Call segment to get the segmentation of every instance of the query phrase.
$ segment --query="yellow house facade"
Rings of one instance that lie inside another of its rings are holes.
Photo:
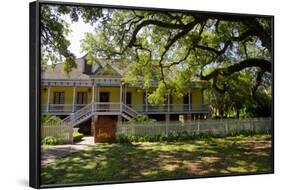
[[[203,81],[195,81],[190,83],[190,89],[186,95],[182,97],[167,95],[165,104],[157,105],[150,105],[147,99],[150,93],[155,89],[157,82],[149,89],[142,89],[140,85],[135,85],[125,84],[121,82],[122,76],[119,71],[111,66],[109,62],[105,60],[105,64],[97,64],[91,65],[87,64],[84,57],[76,60],[78,66],[68,75],[62,74],[60,64],[53,71],[49,68],[42,69],[41,76],[41,113],[47,113],[59,116],[62,118],[70,118],[74,119],[74,124],[78,125],[90,119],[93,115],[100,116],[107,115],[118,116],[120,120],[129,120],[138,115],[146,115],[151,118],[159,120],[177,120],[181,117],[188,119],[203,117],[209,114],[209,104],[204,101],[203,93],[209,84]]]

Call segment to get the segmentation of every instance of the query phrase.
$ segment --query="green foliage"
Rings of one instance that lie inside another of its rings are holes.
[[[74,132],[72,136],[73,136],[73,140],[74,142],[78,142],[81,141],[84,136],[83,134],[78,132]]]
[[[135,142],[177,142],[193,140],[209,140],[213,138],[220,138],[223,136],[218,134],[213,134],[212,132],[206,133],[199,133],[201,134],[194,133],[190,133],[185,131],[183,132],[171,132],[167,134],[149,135],[151,134],[139,135],[131,135],[129,136],[122,134],[117,137],[117,142],[120,143],[125,143],[129,144]],[[224,136],[228,137],[232,137],[241,136],[245,137],[250,136],[267,134],[271,134],[271,131],[253,131],[243,130],[245,131],[233,132],[226,135]]]
[[[60,63],[64,64],[62,68],[64,72],[68,74],[74,68],[76,68],[75,55],[67,49],[70,47],[70,42],[67,38],[71,32],[69,28],[69,23],[67,23],[63,17],[63,15],[69,15],[72,22],[76,22],[80,19],[93,25],[98,19],[102,20],[102,10],[98,8],[81,7],[73,6],[47,5],[42,5],[40,11],[41,21],[40,25],[41,33],[41,64],[46,65],[48,61],[51,61],[51,65],[55,65]]]
[[[138,116],[137,116],[133,118],[129,121],[129,124],[142,123],[152,123],[157,121],[154,119],[149,118],[147,115],[140,115]]]
[[[162,104],[164,103],[166,99],[165,97],[168,92],[167,93],[167,89],[163,82],[160,81],[158,85],[158,86],[155,91],[148,96],[148,102],[154,104]]]
[[[74,61],[75,57],[68,49],[70,42],[66,39],[70,32],[69,25],[62,17],[69,14],[72,22],[77,22],[80,18],[86,23],[95,24],[95,34],[87,33],[81,43],[82,51],[87,54],[86,58],[88,64],[98,63],[99,59],[115,59],[114,64],[125,70],[123,81],[127,83],[136,84],[140,82],[143,89],[148,89],[152,87],[151,82],[158,81],[158,86],[149,96],[149,102],[153,104],[163,104],[166,100],[165,95],[170,94],[176,97],[181,97],[187,93],[189,83],[194,80],[202,79],[215,71],[221,71],[207,80],[213,84],[208,95],[212,104],[214,115],[224,117],[243,114],[249,116],[269,115],[270,103],[270,97],[259,89],[258,96],[254,99],[251,93],[256,83],[256,75],[263,67],[250,66],[245,69],[230,72],[229,68],[236,66],[240,67],[241,61],[256,58],[271,63],[271,49],[272,45],[271,22],[270,18],[260,17],[252,18],[245,18],[216,15],[202,17],[199,15],[195,16],[188,14],[169,12],[165,13],[152,11],[109,9],[63,6],[51,6],[43,5],[41,12],[42,62],[43,68],[49,59],[53,64],[63,63],[63,71],[68,73],[77,66]],[[266,90],[271,84],[271,77],[261,77],[262,83],[267,83]],[[264,70],[265,75],[271,75],[269,70]],[[263,98],[259,95],[266,96]]]
[[[269,84],[264,83],[260,85],[258,89],[254,92],[253,92],[253,84],[256,76],[254,75],[252,71],[248,69],[232,75],[227,77],[220,77],[217,83],[219,87],[224,89],[224,91],[220,92],[213,88],[209,89],[205,95],[205,99],[211,102],[212,108],[212,113],[214,117],[266,117],[271,116],[271,106],[272,102],[270,81]],[[253,93],[257,96],[253,97]]]
[[[50,124],[48,123],[52,124],[59,123],[61,122],[61,119],[57,116],[56,116],[49,114],[42,114],[40,118],[41,123],[44,124]]]
[[[93,64],[94,62],[94,58],[93,54],[94,52],[94,48],[97,47],[97,43],[95,39],[96,39],[100,39],[98,37],[96,38],[94,36],[92,33],[85,33],[85,36],[83,40],[82,41],[81,45],[81,49],[86,52],[88,52],[88,53],[86,57],[87,63],[89,64]]]
[[[69,74],[73,68],[77,68],[77,65],[74,59],[72,58],[66,58],[64,62],[63,61],[62,72],[63,72],[67,74]]]
[[[250,103],[247,107],[247,112],[250,117],[270,117],[272,114],[272,101],[271,92],[268,92],[268,91],[264,89],[262,90],[257,91],[255,101],[254,99],[251,105]]]
[[[117,142],[122,143],[130,143],[130,141],[128,137],[129,136],[127,136],[123,134],[119,135],[117,138]]]
[[[55,145],[62,144],[62,142],[59,138],[52,136],[47,136],[49,137],[44,137],[46,138],[42,139],[41,144],[44,145]]]
[[[55,6],[43,5],[41,7],[41,20],[40,18],[41,23],[40,27],[41,31],[41,59],[42,59],[41,63],[46,64],[49,60],[53,66],[59,63],[63,63],[63,72],[69,73],[73,67],[74,69],[76,65],[74,63],[75,57],[73,53],[71,53],[68,49],[70,42],[66,37],[70,34],[69,25],[65,20],[60,17],[61,13],[59,9]]]

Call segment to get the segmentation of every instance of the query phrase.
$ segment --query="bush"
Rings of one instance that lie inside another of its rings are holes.
[[[190,133],[186,131],[182,132],[171,132],[167,134],[149,135],[150,134],[140,135],[133,135],[129,136],[122,134],[117,137],[117,142],[122,143],[143,142],[172,142],[179,141],[198,140],[204,140],[208,141],[212,140],[212,138],[222,137],[222,135],[211,133],[213,132],[205,133],[199,133],[201,134],[194,133]],[[263,131],[259,132],[247,131],[242,131],[235,133],[231,133],[225,136],[240,136],[238,135],[246,136],[250,136],[260,134],[270,134],[270,132]]]
[[[55,145],[60,144],[61,141],[56,137],[52,136],[47,136],[49,137],[44,137],[46,138],[42,139],[41,144],[44,145]]]
[[[137,116],[133,118],[129,121],[129,124],[146,123],[152,123],[156,121],[155,119],[152,119],[145,115],[140,115],[138,116]]]
[[[56,116],[49,114],[45,114],[41,115],[41,119],[40,117],[41,123],[45,124],[54,123],[60,123],[61,121],[61,119],[57,116]]]
[[[72,136],[73,136],[73,142],[77,142],[81,141],[84,136],[83,134],[78,132],[74,132]]]
[[[130,143],[130,141],[129,136],[127,136],[123,134],[119,135],[117,138],[117,142],[122,143]]]

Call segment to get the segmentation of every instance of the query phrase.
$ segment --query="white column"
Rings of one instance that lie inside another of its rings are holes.
[[[148,100],[147,93],[148,95],[147,88],[145,94],[146,100],[145,98],[146,102],[145,100],[146,108],[146,112],[148,112]]]
[[[191,95],[190,88],[188,92],[189,97],[187,98],[189,98],[188,102],[189,106],[189,113],[191,113]]]
[[[121,80],[120,82],[120,111],[122,114],[122,97],[123,93],[122,92],[123,90]]]
[[[100,103],[100,96],[99,91],[100,93],[100,87],[98,86],[96,86],[96,90],[95,95],[96,93],[95,100],[96,104],[97,102]],[[95,106],[95,111],[100,111],[100,106],[101,105],[97,104]]]
[[[99,102],[99,88],[100,87],[96,86],[95,97],[94,101],[97,102]]]
[[[95,110],[95,103],[94,105],[95,101],[95,85],[93,85],[92,88],[92,112],[96,111]]]
[[[92,89],[92,103],[96,102],[95,101],[95,86],[93,84]]]
[[[73,89],[73,97],[72,108],[72,112],[75,112],[75,106],[76,92],[76,86],[74,86]]]
[[[46,111],[49,112],[50,96],[51,86],[48,86],[48,90],[47,99],[47,106]]]

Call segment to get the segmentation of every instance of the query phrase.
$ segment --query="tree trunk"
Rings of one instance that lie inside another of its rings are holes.
[[[236,117],[239,118],[240,117],[240,113],[239,109],[237,110],[236,111]]]
[[[223,119],[224,113],[223,109],[220,110],[220,115],[221,119]]]

